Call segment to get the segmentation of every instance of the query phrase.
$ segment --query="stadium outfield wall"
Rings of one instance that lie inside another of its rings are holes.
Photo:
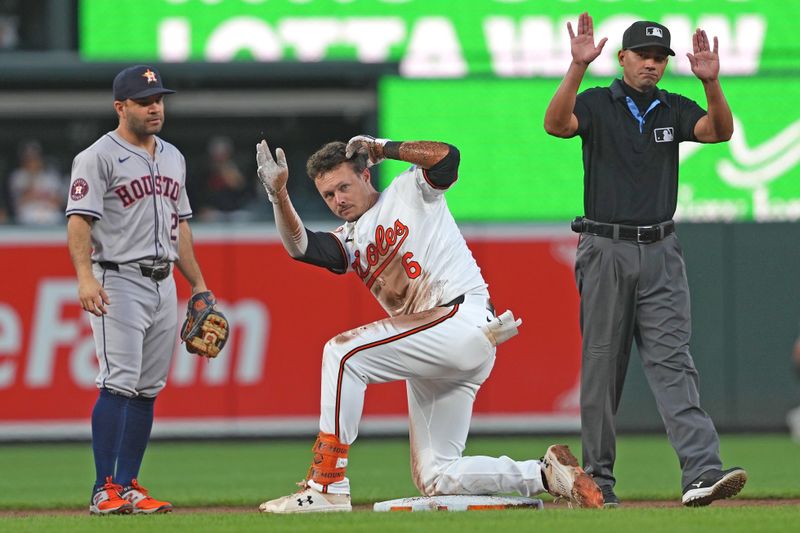
[[[220,300],[233,326],[229,346],[222,358],[207,362],[190,355],[177,343],[167,388],[159,399],[154,434],[156,438],[289,436],[313,434],[317,426],[321,348],[335,334],[383,317],[381,310],[355,276],[338,276],[288,259],[271,225],[196,226],[196,247],[208,283]],[[800,389],[790,372],[790,349],[800,321],[798,266],[800,229],[792,224],[685,224],[679,226],[693,292],[694,332],[693,352],[702,380],[703,403],[722,431],[782,430],[786,411],[800,401]],[[524,320],[520,335],[500,348],[493,373],[479,394],[472,429],[476,433],[516,433],[577,432],[579,425],[577,402],[580,355],[577,296],[572,275],[576,236],[564,225],[464,225],[464,232],[484,273],[498,310],[509,308]],[[65,229],[35,230],[0,228],[0,254],[5,258],[0,316],[0,440],[87,439],[94,397],[95,355],[88,320],[76,301],[76,285],[65,243]],[[399,383],[369,387],[362,434],[387,435],[407,433],[404,386]],[[619,416],[621,430],[646,431],[660,429],[660,420],[634,355]],[[188,287],[177,274],[180,300],[188,298]]]

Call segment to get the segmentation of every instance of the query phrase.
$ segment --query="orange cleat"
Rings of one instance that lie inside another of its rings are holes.
[[[133,506],[128,500],[121,498],[122,485],[114,484],[111,476],[107,476],[105,484],[93,494],[88,512],[92,515],[125,514],[133,513]]]
[[[149,496],[147,489],[138,484],[137,480],[133,479],[130,485],[125,487],[120,495],[132,505],[132,512],[135,514],[145,514],[164,513],[171,512],[173,508],[171,503],[157,500]]]

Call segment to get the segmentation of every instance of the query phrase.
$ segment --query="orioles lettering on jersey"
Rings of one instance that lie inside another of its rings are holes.
[[[366,265],[362,267],[361,258],[361,250],[354,251],[354,260],[351,266],[356,274],[365,282],[369,289],[380,273],[384,270],[394,257],[409,234],[409,228],[398,219],[392,225],[386,228],[379,224],[375,231],[375,242],[368,245],[365,251]],[[371,272],[374,266],[379,267]],[[382,258],[383,261],[378,265]]]
[[[121,185],[115,188],[114,191],[122,201],[125,208],[129,207],[144,197],[153,195],[153,181],[150,175],[145,175],[126,184]],[[178,201],[180,190],[180,183],[172,178],[165,176],[155,175],[155,194],[170,198],[174,202]]]

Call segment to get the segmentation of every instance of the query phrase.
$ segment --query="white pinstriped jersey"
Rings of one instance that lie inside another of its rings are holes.
[[[378,201],[355,222],[347,222],[332,233],[344,247],[347,258],[348,268],[358,275],[390,316],[414,313],[445,304],[463,294],[471,292],[485,292],[487,286],[474,259],[447,206],[444,195],[445,189],[438,188],[429,183],[420,167],[413,167],[396,178],[380,195]]]
[[[74,158],[72,169],[70,191],[65,215],[77,214],[88,215],[97,219],[92,227],[92,260],[125,263],[146,260],[160,260],[175,261],[178,257],[178,222],[190,218],[192,214],[185,188],[186,173],[184,157],[176,147],[156,137],[155,157],[151,157],[147,150],[131,145],[112,130]]]

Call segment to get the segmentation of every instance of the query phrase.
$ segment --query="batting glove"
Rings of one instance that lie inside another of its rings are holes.
[[[518,328],[522,323],[522,319],[515,318],[511,310],[508,310],[503,313],[492,320],[481,328],[486,336],[495,347],[510,339],[518,334]]]
[[[383,148],[390,139],[375,138],[368,135],[359,135],[350,139],[346,148],[346,158],[352,158],[355,154],[367,156],[367,167],[371,167],[385,160]]]
[[[256,147],[256,159],[258,166],[257,173],[259,180],[266,191],[269,199],[273,204],[278,202],[278,193],[285,189],[288,178],[288,167],[284,152],[281,147],[276,149],[276,159],[273,158],[266,140],[262,140]]]

